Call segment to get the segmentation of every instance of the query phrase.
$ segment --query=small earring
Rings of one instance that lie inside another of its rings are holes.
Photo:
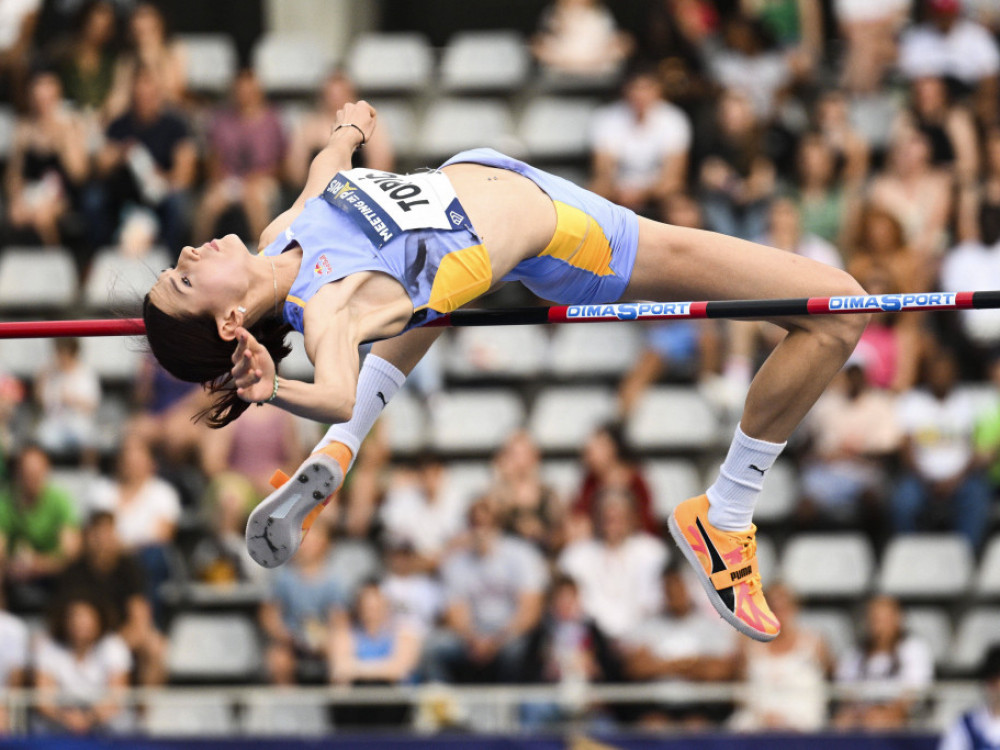
[[[241,314],[246,314],[247,310],[246,308],[242,306],[238,306],[237,309]]]

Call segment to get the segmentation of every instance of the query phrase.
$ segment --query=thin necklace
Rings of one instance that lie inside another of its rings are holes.
[[[269,261],[272,269],[273,290],[274,310],[275,315],[279,314],[277,281],[275,268],[272,257],[268,256]]]

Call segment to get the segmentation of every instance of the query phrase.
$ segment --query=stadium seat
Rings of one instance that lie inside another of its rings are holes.
[[[610,389],[595,387],[549,388],[540,394],[535,401],[529,424],[529,430],[542,451],[576,451],[580,449],[590,434],[600,425],[613,419],[616,411],[616,397]]]
[[[806,609],[801,611],[798,616],[798,621],[800,629],[813,632],[822,637],[829,648],[832,655],[836,660],[845,656],[855,647],[855,624],[851,616],[846,611],[827,609]]]
[[[767,536],[758,534],[757,539],[757,549],[758,567],[764,581],[772,581],[776,580],[779,573],[779,560],[776,546],[772,540]]]
[[[129,416],[129,408],[125,401],[120,398],[104,394],[96,412],[96,446],[99,451],[105,454],[110,454],[116,452],[120,444]]]
[[[800,596],[808,598],[835,598],[858,597],[869,591],[874,567],[874,554],[867,538],[859,534],[803,534],[795,537],[786,545],[782,559],[780,578]]]
[[[31,381],[40,370],[51,362],[54,356],[54,350],[51,339],[34,338],[32,339],[12,339],[0,340],[0,369],[22,379]]]
[[[78,281],[75,263],[69,251],[60,247],[12,247],[5,250],[0,257],[0,307],[5,309],[18,308],[36,308],[55,309],[67,307],[75,302],[78,292]]]
[[[717,418],[702,397],[694,388],[680,387],[658,387],[646,392],[636,406],[627,424],[627,435],[633,446],[640,449],[706,449],[717,443],[718,431]]]
[[[474,379],[484,377],[528,378],[537,375],[545,365],[548,351],[549,337],[543,328],[536,326],[499,326],[495,327],[471,327],[457,329],[450,343],[445,362],[448,374],[461,379]]]
[[[929,645],[934,656],[935,663],[941,665],[945,662],[952,639],[952,626],[949,616],[945,611],[932,607],[916,607],[907,609],[904,614],[904,627],[910,633],[920,637]]]
[[[952,598],[960,596],[968,590],[972,576],[973,556],[971,548],[965,538],[955,534],[914,534],[893,538],[885,551],[879,583],[879,591],[899,598]]]
[[[139,369],[142,357],[142,344],[138,337],[86,337],[81,340],[81,357],[84,363],[91,367],[102,380],[132,383]]]
[[[463,150],[483,146],[490,147],[516,155],[519,149],[513,140],[513,122],[507,105],[497,101],[482,99],[441,99],[427,113],[420,130],[418,151],[421,157],[431,160],[439,160]]]
[[[327,717],[328,711],[322,699],[312,696],[288,695],[272,691],[265,694],[254,694],[248,699],[243,720],[243,731],[249,735],[275,737],[318,737],[328,734],[331,728]]]
[[[145,708],[145,729],[153,737],[221,737],[233,734],[237,729],[232,707],[224,695],[211,695],[203,691],[154,692],[143,701]]]
[[[265,90],[270,93],[296,93],[310,92],[317,88],[334,62],[334,50],[322,39],[308,34],[275,32],[269,32],[262,36],[253,50],[253,66]]]
[[[429,428],[425,411],[418,399],[407,390],[402,390],[393,397],[381,419],[381,424],[386,434],[391,451],[405,453],[415,453],[427,444]]]
[[[136,258],[125,256],[116,248],[105,248],[96,253],[84,287],[84,303],[91,308],[117,310],[139,308],[141,300],[155,282],[158,274],[172,264],[168,252],[161,248],[153,249],[144,257]]]
[[[314,368],[307,355],[302,334],[294,331],[288,335],[287,341],[292,347],[291,353],[279,364],[279,371],[283,377],[312,382],[314,374]]]
[[[680,502],[703,492],[705,488],[696,466],[690,460],[662,460],[650,462],[645,465],[642,472],[650,486],[652,492],[654,513],[659,520],[665,522],[673,510]]]
[[[642,346],[641,335],[637,327],[618,323],[593,323],[589,324],[565,325],[557,327],[552,338],[549,359],[549,368],[553,374],[562,377],[620,376],[631,368]]]
[[[193,680],[246,680],[255,678],[260,667],[260,647],[256,631],[252,621],[246,617],[238,615],[184,613],[175,618],[170,627],[167,664],[172,679]]]
[[[950,652],[948,663],[952,669],[962,673],[971,673],[979,667],[988,650],[995,645],[1000,645],[1000,607],[980,607],[967,612],[959,622]]]
[[[238,65],[237,52],[231,34],[179,34],[179,40],[183,45],[187,60],[186,71],[188,87],[194,91],[218,94],[227,92],[235,77]]]
[[[378,128],[384,128],[388,133],[395,153],[398,157],[407,158],[413,156],[417,149],[418,121],[412,106],[404,101],[392,100],[380,100],[373,102],[378,114]]]
[[[936,687],[935,692],[936,696],[932,710],[927,722],[927,729],[939,732],[944,732],[966,712],[981,705],[983,700],[983,694],[981,689],[977,684],[963,683],[951,684],[947,682],[941,682]]]
[[[583,468],[577,460],[549,460],[542,463],[541,474],[543,483],[552,488],[560,497],[572,500],[580,490],[583,477]]]
[[[1000,598],[1000,535],[996,535],[988,541],[980,566],[975,585],[975,593],[982,598]]]
[[[522,426],[524,419],[524,409],[520,398],[515,392],[496,390],[476,390],[446,393],[439,396],[431,416],[431,441],[434,448],[444,451],[461,452],[492,451],[499,447],[512,431]]]
[[[454,492],[463,498],[467,504],[470,504],[491,487],[493,475],[492,465],[488,462],[482,461],[459,461],[447,463],[447,473],[446,486],[449,492]]]
[[[429,41],[420,33],[370,33],[360,35],[347,56],[347,70],[360,91],[367,92],[397,91],[411,93],[420,93],[430,82],[433,74],[434,56]]]
[[[441,84],[445,91],[511,91],[518,88],[524,81],[529,71],[530,59],[524,38],[517,31],[472,31],[456,33],[449,41],[444,51],[441,66]]]
[[[531,157],[538,160],[576,158],[585,157],[589,152],[589,128],[597,102],[584,99],[570,99],[546,96],[535,99],[526,108],[521,118],[518,133]]]
[[[754,516],[755,522],[773,522],[785,520],[792,514],[799,496],[799,485],[797,472],[792,461],[779,459],[767,473],[764,482],[764,489],[755,507]]]

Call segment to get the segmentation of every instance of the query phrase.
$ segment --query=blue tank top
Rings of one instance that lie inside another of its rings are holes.
[[[989,742],[982,734],[979,730],[974,721],[975,711],[963,714],[962,721],[969,738],[972,750],[1000,750],[1000,746],[995,745]]]
[[[360,661],[376,660],[389,657],[393,649],[393,636],[389,630],[385,629],[373,636],[361,628],[354,628],[352,634],[354,645],[354,657]]]

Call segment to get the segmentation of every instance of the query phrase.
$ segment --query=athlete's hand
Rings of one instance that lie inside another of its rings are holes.
[[[337,113],[333,131],[331,137],[336,133],[343,134],[348,131],[357,137],[357,145],[361,145],[361,134],[363,132],[365,143],[371,138],[375,128],[377,115],[376,110],[367,101],[361,100],[355,103],[347,103]],[[360,133],[353,127],[336,130],[339,125],[353,125],[360,129]]]
[[[267,349],[257,341],[253,335],[241,326],[236,332],[237,346],[232,356],[233,367],[231,371],[238,397],[247,402],[256,402],[265,401],[271,397],[274,387],[275,365]]]

